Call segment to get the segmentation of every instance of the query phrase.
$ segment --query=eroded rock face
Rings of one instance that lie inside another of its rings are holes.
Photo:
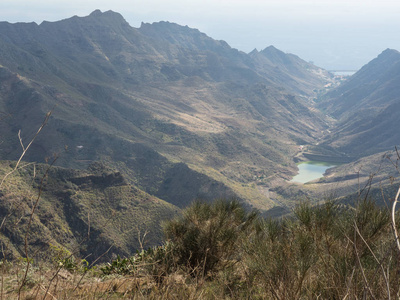
[[[0,197],[0,217],[3,222],[2,226],[0,243],[4,250],[0,255],[5,255],[7,259],[13,259],[25,254],[25,238],[28,229],[27,225],[31,216],[33,203],[38,200],[37,205],[28,234],[28,243],[29,255],[37,261],[43,259],[48,260],[55,248],[65,248],[74,252],[75,256],[87,257],[88,261],[94,261],[108,251],[110,255],[115,254],[130,256],[139,248],[138,233],[148,231],[148,247],[160,244],[162,235],[161,222],[174,217],[180,209],[150,195],[127,183],[120,172],[112,172],[107,168],[101,168],[97,165],[95,175],[93,174],[94,168],[87,170],[66,169],[54,166],[48,171],[49,166],[37,164],[28,166],[16,172],[9,177],[10,182],[6,181],[3,185]],[[13,164],[0,161],[0,173],[8,172]],[[47,179],[41,181],[45,173]]]
[[[69,178],[68,181],[70,181],[75,184],[81,187],[82,186],[89,186],[87,187],[95,186],[99,188],[104,189],[111,186],[116,186],[127,185],[127,184],[124,178],[119,171],[115,173],[98,175],[90,175],[82,177],[74,178]]]
[[[40,125],[47,111],[55,108],[49,123],[37,138],[24,159],[43,162],[55,153],[61,153],[56,163],[64,167],[84,169],[95,161],[106,160],[125,176],[128,183],[137,185],[147,192],[162,198],[175,199],[173,193],[180,193],[178,202],[183,206],[199,196],[210,198],[212,193],[219,195],[238,195],[250,204],[255,198],[261,209],[274,205],[269,198],[252,185],[256,174],[263,174],[263,178],[291,173],[295,167],[291,159],[298,142],[313,144],[326,126],[324,119],[310,107],[308,97],[314,94],[312,85],[318,90],[331,80],[323,70],[273,48],[247,54],[232,48],[225,42],[214,40],[198,30],[166,22],[144,24],[139,28],[133,28],[117,13],[96,11],[86,17],[76,17],[56,22],[44,22],[40,24],[16,24],[0,23],[0,64],[9,70],[15,83],[3,81],[6,88],[0,91],[1,106],[7,115],[12,115],[0,129],[0,135],[4,141],[0,150],[2,157],[16,160],[21,153],[17,133],[21,128],[23,141],[28,141]],[[183,171],[190,179],[202,174],[198,184],[189,183],[190,189],[180,183],[178,172],[172,172],[179,162],[191,167]],[[79,179],[83,184],[105,186],[107,181],[118,183],[118,176],[106,178],[89,177]],[[167,179],[175,183],[172,190],[166,183]],[[252,192],[245,191],[250,186]]]

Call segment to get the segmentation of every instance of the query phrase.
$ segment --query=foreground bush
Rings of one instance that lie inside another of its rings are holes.
[[[394,243],[388,210],[378,208],[372,201],[361,201],[356,208],[344,208],[330,202],[318,207],[312,207],[308,204],[301,204],[294,210],[295,218],[278,221],[262,221],[259,228],[248,241],[245,248],[246,256],[246,265],[250,274],[249,278],[253,287],[257,285],[261,293],[275,299],[294,299],[311,298],[334,299],[363,299],[367,298],[386,299],[397,296],[399,291],[399,255]]]
[[[168,222],[165,226],[165,234],[167,239],[174,245],[173,250],[178,263],[182,265],[186,265],[195,275],[201,274],[205,275],[211,272],[225,267],[240,257],[238,251],[240,247],[239,242],[243,237],[252,225],[257,216],[256,212],[247,213],[241,204],[237,201],[231,201],[217,200],[212,204],[201,202],[196,202],[184,212],[181,218]]]
[[[91,269],[84,272],[59,264],[64,270],[58,270],[62,276],[48,284],[44,280],[36,282],[37,274],[32,274],[41,268],[33,268],[26,294],[38,295],[44,299],[44,291],[48,291],[54,297],[65,299],[105,299],[112,298],[141,299],[145,298],[182,299],[186,298],[193,299],[398,299],[400,292],[400,256],[393,236],[391,219],[387,209],[377,207],[372,201],[364,200],[359,202],[356,207],[348,207],[331,202],[318,206],[313,206],[308,203],[301,203],[295,208],[292,216],[278,220],[264,219],[255,213],[246,211],[239,202],[218,200],[213,203],[197,202],[185,210],[182,217],[165,223],[166,241],[164,245],[143,251],[130,258],[119,257],[95,270]],[[3,282],[13,282],[13,274],[19,273],[10,266],[3,263]],[[12,292],[7,292],[12,298]]]
[[[197,202],[187,209],[181,218],[168,222],[165,226],[165,233],[169,243],[155,251],[149,252],[145,260],[154,267],[167,280],[161,281],[161,287],[174,286],[170,279],[179,274],[187,277],[186,282],[193,278],[195,283],[187,286],[191,293],[199,293],[208,297],[287,299],[302,299],[317,298],[328,299],[359,298],[388,299],[398,297],[400,289],[400,259],[392,232],[390,215],[387,209],[377,207],[372,201],[366,200],[360,201],[356,207],[349,207],[330,202],[320,206],[312,206],[308,203],[301,203],[295,208],[293,216],[279,220],[263,219],[253,212],[249,214],[238,202],[219,200],[212,204]]]

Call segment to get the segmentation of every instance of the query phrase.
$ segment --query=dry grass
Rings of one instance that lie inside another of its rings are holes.
[[[313,207],[307,203],[298,204],[293,217],[280,220],[266,220],[246,212],[236,203],[197,204],[186,211],[182,217],[167,224],[166,230],[169,241],[162,246],[143,251],[130,258],[117,258],[106,264],[85,268],[81,260],[75,259],[70,264],[45,261],[36,261],[31,263],[24,283],[22,278],[27,266],[24,258],[11,262],[3,260],[2,265],[1,299],[57,299],[315,299],[396,299],[400,291],[398,284],[400,277],[399,251],[393,236],[391,215],[388,210],[380,208],[366,199],[361,199],[355,207],[344,207],[329,201],[323,206]]]

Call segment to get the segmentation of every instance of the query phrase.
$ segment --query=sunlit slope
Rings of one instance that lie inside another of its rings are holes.
[[[131,255],[141,247],[140,242],[145,234],[146,247],[159,244],[162,238],[161,222],[172,218],[180,212],[179,208],[146,193],[128,183],[122,174],[101,164],[93,164],[86,170],[66,169],[54,166],[29,164],[13,173],[3,182],[0,197],[2,228],[0,235],[0,240],[8,258],[15,258],[25,255],[25,237],[28,243],[29,255],[45,259],[51,259],[45,255],[51,255],[51,248],[65,247],[78,256],[86,257],[90,262],[98,258],[107,259],[110,254]],[[8,161],[0,161],[0,173],[1,179],[14,168],[16,162]],[[30,219],[33,211],[33,217],[30,225]]]
[[[66,167],[84,168],[93,161],[104,160],[130,174],[128,179],[161,198],[171,197],[159,191],[179,191],[186,188],[178,184],[173,189],[165,186],[167,178],[144,180],[145,172],[140,173],[128,166],[133,158],[142,170],[153,170],[160,160],[167,162],[158,166],[159,174],[169,174],[169,165],[183,163],[190,166],[189,171],[195,178],[197,173],[211,177],[198,185],[190,184],[195,190],[190,196],[206,195],[209,199],[212,191],[219,189],[218,194],[236,195],[250,202],[255,199],[266,208],[275,205],[257,189],[250,186],[261,177],[266,185],[271,178],[291,176],[295,167],[291,158],[300,144],[314,143],[326,126],[324,120],[315,112],[307,98],[313,94],[311,86],[318,90],[331,80],[325,72],[294,57],[274,50],[272,56],[265,50],[260,53],[264,58],[238,51],[222,41],[216,41],[197,30],[165,22],[143,25],[138,29],[132,27],[117,13],[96,11],[86,17],[75,17],[57,22],[18,24],[0,23],[1,102],[0,107],[7,117],[0,133],[4,141],[1,153],[4,159],[16,159],[19,154],[18,130],[22,128],[22,135],[26,140],[34,131],[46,111],[54,109],[52,119],[25,158],[41,161],[46,157],[67,148],[57,163]],[[147,149],[150,159],[139,159],[142,149]],[[214,180],[219,182],[216,189],[205,188]],[[286,57],[290,64],[284,63]]]

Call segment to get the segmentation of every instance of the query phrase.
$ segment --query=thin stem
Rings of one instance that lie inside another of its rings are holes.
[[[384,269],[382,264],[378,259],[373,251],[367,242],[361,234],[357,225],[358,224],[355,224],[355,228],[357,233],[365,244],[369,250],[380,267],[382,271],[386,285],[387,290],[388,294],[388,298],[389,300],[391,299],[390,292],[389,281],[387,276],[386,275],[385,269]]]
[[[398,190],[392,206],[392,216],[391,214],[392,220],[392,225],[394,234],[397,247],[400,253],[400,244],[399,237],[396,226],[395,214],[397,202],[400,195],[400,186]]]
[[[44,181],[47,176],[50,169],[54,164],[56,161],[58,157],[55,157],[51,164],[49,165],[44,174],[41,180],[39,192],[35,202],[32,208],[32,209],[27,227],[25,235],[24,243],[25,245],[25,255],[27,263],[27,264],[23,278],[18,291],[18,299],[20,299],[21,293],[21,291],[25,283],[29,269],[31,260],[30,259],[28,253],[28,238],[30,230],[34,215],[39,203],[43,189],[44,185]]]
[[[52,113],[52,111],[49,111],[46,115],[44,120],[36,133],[27,146],[25,148],[22,142],[22,140],[20,136],[20,130],[18,134],[18,135],[21,146],[23,151],[16,164],[14,168],[10,172],[5,175],[0,183],[0,189],[7,178],[7,177],[16,171],[21,161],[25,155],[28,149],[29,149],[33,142],[47,123]]]
[[[372,299],[376,299],[371,290],[366,276],[360,258],[357,247],[356,239],[357,233],[355,229],[354,236],[354,243],[353,241],[354,250],[360,269],[364,282],[365,285],[364,290],[368,291]],[[355,228],[356,230],[357,226],[355,222],[354,223]]]

